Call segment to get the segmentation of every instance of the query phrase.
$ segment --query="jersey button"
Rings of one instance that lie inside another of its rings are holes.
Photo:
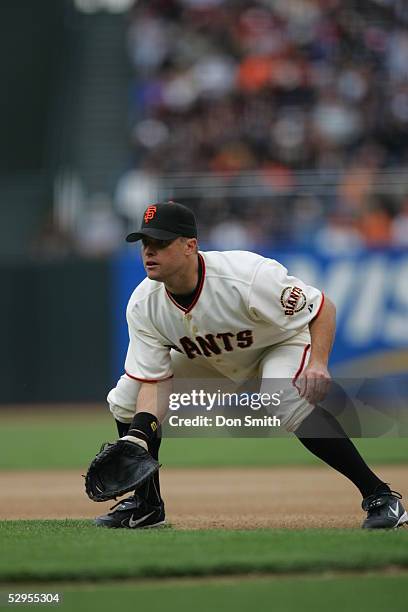
[[[197,333],[198,331],[198,327],[194,326],[193,327],[192,329],[193,333]]]
[[[185,317],[188,321],[191,321],[192,317],[192,315],[190,314],[186,314]]]

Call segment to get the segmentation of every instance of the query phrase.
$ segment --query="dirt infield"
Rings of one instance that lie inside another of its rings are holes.
[[[358,527],[363,517],[359,494],[347,480],[331,470],[318,467],[243,469],[162,469],[162,489],[166,502],[168,522],[177,528],[228,528],[233,529],[264,528],[305,528],[334,527],[341,528]],[[96,504],[88,499],[83,491],[83,481],[80,471],[39,472],[13,472],[0,472],[0,490],[5,501],[0,511],[0,519],[90,518],[109,509],[111,503]],[[407,496],[408,466],[377,467],[377,473],[397,490]]]

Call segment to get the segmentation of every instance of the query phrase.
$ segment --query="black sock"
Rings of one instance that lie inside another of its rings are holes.
[[[155,505],[159,505],[162,501],[160,489],[159,471],[157,471],[147,483],[149,485],[143,495],[148,503]],[[154,459],[158,460],[159,456],[159,450],[161,443],[161,429],[159,428],[156,433],[155,437],[149,441],[148,448],[150,453]]]
[[[162,502],[161,498],[159,476],[159,470],[141,487],[137,490],[137,494],[144,498],[149,503],[153,505],[158,505]],[[161,442],[161,430],[158,428],[155,436],[148,441],[148,450],[154,459],[158,460],[159,450]],[[130,428],[130,424],[121,422],[116,420],[117,429],[120,437],[127,435]]]
[[[130,423],[123,423],[115,419],[119,437],[123,437],[127,434],[130,427]]]
[[[295,433],[302,444],[317,457],[352,481],[360,491],[363,497],[379,491],[389,491],[388,485],[379,479],[369,468],[337,420],[327,411],[317,406],[302,423]]]
[[[127,434],[132,435],[145,441],[149,446],[149,441],[154,439],[157,435],[157,431],[159,427],[159,422],[157,418],[152,414],[147,412],[139,412],[135,414]]]

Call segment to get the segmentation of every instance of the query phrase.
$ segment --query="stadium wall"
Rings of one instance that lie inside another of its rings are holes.
[[[108,265],[105,261],[72,260],[61,262],[5,265],[1,265],[2,295],[0,302],[0,330],[2,341],[0,345],[0,403],[28,403],[94,401],[104,400],[110,377],[109,360],[111,349],[112,335],[109,324],[111,317]]]

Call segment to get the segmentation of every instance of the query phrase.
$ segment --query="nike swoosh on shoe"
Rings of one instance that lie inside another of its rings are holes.
[[[155,512],[153,509],[153,511],[146,515],[138,519],[134,520],[133,519],[132,517],[133,515],[129,518],[129,527],[131,528],[135,527],[151,516]]]
[[[391,511],[393,515],[397,518],[398,518],[399,512],[399,502],[397,502],[394,510],[391,505],[389,508],[389,514]]]

